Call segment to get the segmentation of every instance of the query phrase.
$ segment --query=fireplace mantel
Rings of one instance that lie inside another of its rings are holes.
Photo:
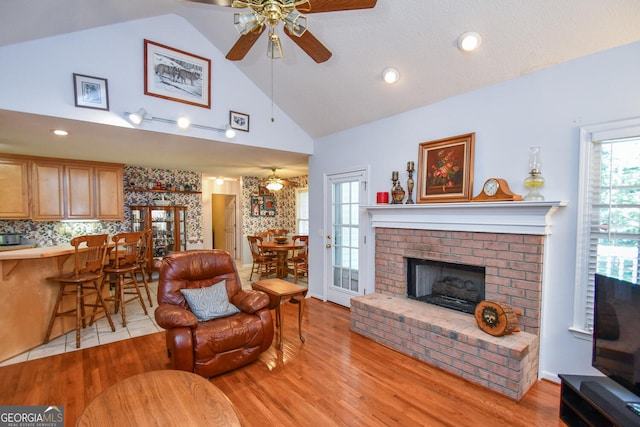
[[[365,206],[369,213],[372,227],[411,229],[503,233],[537,235],[551,235],[551,217],[556,210],[567,205],[568,201],[552,201],[530,202],[519,201],[517,202],[480,202],[448,203],[401,205],[386,204]]]

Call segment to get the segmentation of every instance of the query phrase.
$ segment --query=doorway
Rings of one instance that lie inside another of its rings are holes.
[[[214,249],[219,249],[227,251],[235,260],[237,251],[236,246],[237,227],[236,222],[236,195],[212,194],[211,198],[212,226],[212,245]]]
[[[364,229],[366,222],[366,212],[361,208],[361,204],[366,203],[367,198],[366,177],[366,169],[325,175],[326,196],[325,229],[326,241],[325,246],[326,286],[326,294],[329,301],[348,307],[352,297],[364,295],[366,279],[366,233]]]

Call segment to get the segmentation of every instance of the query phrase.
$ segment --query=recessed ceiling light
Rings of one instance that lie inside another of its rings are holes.
[[[461,51],[466,52],[470,52],[476,50],[480,46],[481,42],[481,37],[478,33],[474,32],[467,32],[463,34],[458,38],[458,47]]]
[[[55,135],[62,136],[66,136],[70,133],[68,131],[60,129],[55,129],[51,130]]]
[[[394,68],[387,68],[383,70],[382,76],[384,81],[389,84],[393,84],[399,80],[400,76],[399,71]]]

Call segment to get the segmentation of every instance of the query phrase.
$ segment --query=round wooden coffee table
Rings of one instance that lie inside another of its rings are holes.
[[[139,374],[126,379],[106,389],[93,400],[84,410],[78,419],[76,426],[143,426],[148,425],[169,426],[173,425],[196,426],[241,426],[235,408],[226,395],[206,379],[198,375],[189,372],[173,370],[165,370]]]

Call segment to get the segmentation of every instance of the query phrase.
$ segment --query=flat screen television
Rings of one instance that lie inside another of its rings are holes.
[[[600,371],[635,394],[640,396],[640,285],[614,278],[595,274],[595,297],[592,365]]]

